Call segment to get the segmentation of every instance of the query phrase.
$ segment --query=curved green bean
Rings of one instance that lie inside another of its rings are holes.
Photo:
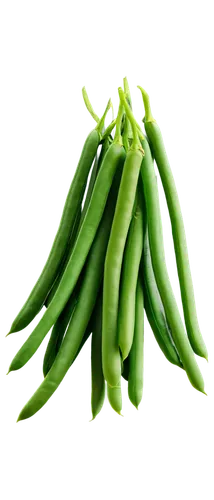
[[[162,351],[168,360],[175,365],[183,368],[173,341],[172,336],[167,321],[155,278],[153,269],[149,244],[148,227],[147,222],[146,224],[144,240],[143,263],[143,270],[144,296],[144,305],[147,317],[155,337]]]
[[[120,295],[118,319],[118,340],[123,360],[127,357],[131,349],[134,335],[135,321],[135,308],[136,290],[139,268],[142,255],[143,245],[143,219],[142,198],[139,189],[136,196],[137,199],[136,206],[130,226],[128,234],[124,253],[120,289]]]
[[[144,122],[147,135],[152,145],[152,148],[160,175],[165,194],[171,221],[172,232],[180,287],[185,321],[188,336],[193,349],[196,354],[207,359],[208,355],[206,347],[200,331],[197,316],[192,279],[190,269],[187,247],[184,225],[178,195],[173,176],[166,153],[161,132],[151,113],[149,98],[145,91],[140,87],[142,93],[146,112]]]
[[[190,344],[183,325],[172,289],[168,275],[165,258],[162,231],[161,220],[156,178],[150,150],[148,143],[144,141],[145,156],[142,164],[141,173],[143,181],[148,227],[150,248],[153,268],[156,281],[173,339],[183,365],[190,381],[193,387],[204,393],[204,382],[201,373],[197,364]]]
[[[118,317],[119,291],[121,271],[124,250],[127,236],[131,220],[142,158],[142,152],[130,150],[127,155],[125,163],[112,227],[105,261],[104,280],[103,315],[103,330],[102,351],[104,376],[109,385],[113,387],[118,385],[121,374],[121,365],[120,354],[118,345],[117,324]]]
[[[139,278],[138,279],[136,293],[136,305],[135,324],[134,337],[132,346],[129,357],[129,367],[128,386],[128,390],[129,398],[133,405],[138,409],[140,403],[142,398],[143,388],[143,377],[144,343],[144,303],[143,288]]]
[[[91,399],[92,419],[96,419],[95,418],[101,410],[104,402],[105,396],[105,382],[103,374],[102,363],[102,295],[98,297],[92,319],[92,325],[93,333],[92,331],[91,350],[91,379],[92,383],[91,392]]]

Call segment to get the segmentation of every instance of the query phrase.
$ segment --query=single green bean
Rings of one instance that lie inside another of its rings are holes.
[[[105,261],[104,280],[103,317],[103,340],[102,344],[104,376],[110,386],[117,386],[119,382],[121,374],[121,365],[117,331],[120,279],[124,248],[130,224],[136,191],[140,168],[142,160],[142,155],[140,151],[136,151],[130,150],[127,155],[124,167],[115,213]]]
[[[124,253],[122,271],[120,289],[120,295],[118,319],[118,340],[123,360],[127,357],[131,349],[134,335],[135,323],[135,309],[136,289],[140,263],[142,255],[143,245],[143,220],[142,197],[139,189],[136,196],[137,199],[135,211],[131,222],[128,234]]]
[[[174,344],[169,326],[166,318],[164,309],[158,289],[153,270],[150,249],[149,245],[148,226],[146,221],[146,224],[144,240],[143,263],[142,267],[143,269],[144,297],[144,305],[147,317],[155,337],[163,353],[170,362],[182,368],[184,368],[179,358],[177,350]]]
[[[152,148],[160,175],[165,194],[171,221],[172,232],[178,272],[185,322],[188,336],[193,349],[196,354],[207,359],[208,355],[206,347],[200,331],[197,316],[192,279],[190,269],[187,247],[184,225],[178,195],[173,176],[165,149],[161,132],[151,113],[149,98],[145,91],[139,86],[142,93],[145,107],[145,118],[144,122],[147,135],[152,145]]]
[[[133,405],[138,409],[140,403],[142,398],[143,388],[143,364],[144,356],[144,305],[143,288],[139,278],[138,278],[136,294],[136,303],[135,326],[134,337],[132,347],[130,352],[129,361],[128,390],[129,398]]]
[[[204,392],[204,382],[187,336],[186,335],[169,279],[166,265],[163,241],[161,220],[156,178],[150,149],[147,141],[144,141],[145,158],[142,164],[141,173],[143,181],[144,192],[148,224],[149,240],[152,262],[155,278],[165,311],[167,319],[177,351],[191,383],[199,391]]]
[[[91,350],[91,378],[92,382],[91,395],[91,399],[92,419],[96,419],[95,418],[101,410],[104,402],[105,396],[105,382],[103,374],[102,363],[102,294],[98,297],[92,319],[92,325],[93,333],[92,331]]]
[[[120,353],[118,345],[117,325],[118,319],[119,291],[121,271],[124,250],[132,215],[140,169],[143,157],[143,153],[140,146],[136,128],[132,118],[132,114],[126,102],[122,89],[119,89],[121,102],[125,107],[127,114],[131,117],[134,137],[132,147],[127,154],[125,163],[113,222],[105,261],[104,280],[103,311],[102,355],[104,376],[109,385],[113,387],[118,385],[121,375],[121,362]],[[123,108],[121,108],[121,119],[123,115]],[[121,132],[116,127],[116,134]]]

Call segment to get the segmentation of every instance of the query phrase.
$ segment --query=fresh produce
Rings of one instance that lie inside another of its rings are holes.
[[[119,307],[118,318],[118,341],[123,360],[127,358],[132,347],[135,327],[135,313],[136,289],[143,246],[143,220],[142,197],[139,186],[136,196],[136,202],[131,223],[129,229],[123,258],[123,262],[121,278]]]
[[[53,284],[56,277],[70,238],[74,229],[74,225],[83,197],[89,172],[100,141],[101,132],[106,114],[111,104],[109,101],[103,117],[95,129],[90,133],[85,142],[76,172],[69,191],[65,204],[59,228],[56,235],[50,254],[42,272],[29,297],[13,323],[9,334],[21,330],[29,324],[40,310]]]
[[[42,341],[61,313],[74,289],[84,265],[93,242],[104,211],[108,195],[116,172],[120,167],[124,160],[125,154],[124,148],[115,141],[110,147],[106,154],[97,178],[90,203],[70,257],[55,294],[42,318],[34,330],[15,357],[10,366],[10,371],[21,368],[32,356],[35,353]]]
[[[162,300],[166,315],[172,335],[173,340],[177,349],[180,358],[192,385],[197,389],[202,392],[204,391],[204,382],[194,356],[194,354],[184,328],[172,289],[169,278],[166,265],[163,242],[161,220],[156,178],[151,154],[147,140],[144,141],[145,155],[144,162],[141,171],[143,182],[144,191],[148,224],[149,241],[153,268],[155,277],[160,295]]]
[[[71,254],[73,248],[74,242],[76,239],[80,229],[88,207],[96,178],[97,173],[100,165],[100,156],[107,151],[107,147],[102,145],[100,152],[96,154],[95,158],[92,164],[88,177],[87,184],[79,212],[78,212],[73,231],[64,258],[60,267],[58,275],[48,296],[46,303],[46,308],[49,305],[56,291],[60,281],[62,273],[65,269]],[[44,376],[46,375],[52,365],[58,351],[66,328],[76,302],[76,290],[74,290],[68,302],[52,328],[50,337],[44,350],[42,360],[42,372]]]
[[[19,419],[23,419],[33,415],[39,409],[44,405],[56,389],[62,380],[74,359],[80,347],[91,316],[95,305],[103,275],[103,269],[106,251],[114,212],[117,193],[117,182],[114,181],[102,220],[89,253],[84,272],[77,303],[66,331],[65,336],[58,353],[50,369],[39,388],[21,412]]]
[[[184,325],[191,344],[194,351],[197,356],[207,361],[209,357],[206,342],[201,330],[197,308],[196,297],[190,263],[190,257],[187,239],[187,233],[185,229],[184,220],[181,203],[175,179],[175,175],[171,166],[165,144],[161,128],[153,116],[150,99],[148,93],[142,86],[137,86],[142,97],[145,110],[145,116],[144,127],[160,176],[163,191],[167,206],[168,216],[172,241],[172,245],[175,261],[177,281],[181,298],[184,320]]]
[[[90,332],[91,330],[90,347],[91,356],[90,363],[90,404],[91,422],[95,422],[98,416],[102,413],[104,405],[107,400],[107,385],[103,375],[102,358],[102,309],[103,305],[102,296],[102,286],[101,288],[92,314]]]
[[[167,321],[164,308],[160,296],[154,274],[149,245],[148,226],[146,222],[145,211],[144,212],[145,229],[144,244],[142,264],[143,266],[144,298],[144,306],[147,317],[153,331],[155,337],[161,349],[169,361],[174,364],[182,367],[177,350],[174,344],[168,322]]]
[[[111,406],[120,415],[122,408],[122,394],[121,377],[128,382],[128,394],[131,402],[137,409],[141,401],[143,392],[144,352],[144,309],[155,337],[166,359],[181,369],[181,375],[186,373],[193,387],[204,394],[204,382],[195,358],[194,353],[207,359],[207,351],[198,324],[183,221],[175,184],[164,147],[160,130],[152,115],[148,94],[140,87],[145,109],[144,122],[146,137],[134,117],[129,87],[125,77],[123,90],[119,88],[119,108],[117,118],[105,129],[106,114],[112,106],[110,100],[101,119],[95,114],[84,87],[83,96],[87,108],[97,123],[96,127],[87,138],[67,197],[60,224],[47,262],[29,297],[13,323],[9,334],[25,328],[45,305],[46,309],[37,325],[10,364],[9,372],[17,370],[26,364],[34,354],[51,328],[51,333],[44,357],[43,368],[44,380],[20,413],[18,420],[29,418],[42,408],[55,391],[80,352],[91,334],[91,366],[92,388],[91,397],[92,419],[101,411],[106,393]],[[170,282],[165,259],[157,181],[153,161],[157,163],[167,202],[171,223],[186,329],[183,325]]]
[[[144,316],[144,305],[143,288],[140,277],[138,278],[136,289],[136,304],[135,321],[134,336],[132,345],[131,350],[129,356],[129,366],[127,388],[127,392],[128,398],[132,406],[137,409],[141,406],[144,396],[145,374],[144,370],[145,366],[144,353],[144,322],[141,320]]]
[[[113,387],[119,385],[121,374],[121,359],[118,341],[118,328],[117,330],[118,318],[119,294],[121,272],[124,250],[129,228],[133,214],[134,205],[143,153],[135,125],[133,128],[135,135],[133,139],[132,146],[128,151],[126,156],[113,222],[107,250],[105,262],[103,294],[103,321],[102,344],[102,356],[104,376],[109,385]],[[120,114],[122,105],[120,104],[119,114]],[[127,106],[128,113],[130,113],[128,105]]]

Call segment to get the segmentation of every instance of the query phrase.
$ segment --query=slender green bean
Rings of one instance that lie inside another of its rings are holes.
[[[102,351],[104,376],[110,386],[117,386],[119,382],[121,374],[121,367],[120,354],[118,345],[117,330],[120,278],[124,249],[131,219],[139,174],[142,159],[142,155],[140,151],[134,151],[130,150],[127,155],[124,167],[115,213],[105,261],[104,280],[103,318],[103,334]]]
[[[113,222],[106,256],[104,274],[103,316],[102,356],[104,376],[109,385],[113,387],[118,385],[121,375],[121,364],[120,353],[118,345],[117,325],[118,317],[119,293],[120,280],[123,255],[127,236],[131,220],[140,170],[143,156],[140,145],[135,124],[133,124],[132,114],[125,100],[122,89],[119,89],[122,104],[127,107],[126,112],[131,118],[133,126],[133,144],[127,155],[125,163]],[[120,130],[117,126],[116,133],[120,134]],[[121,119],[123,115],[123,109],[121,106]]]
[[[148,143],[144,140],[145,155],[141,170],[143,182],[147,216],[148,223],[149,241],[153,268],[156,281],[165,311],[167,319],[177,351],[191,383],[199,391],[204,392],[204,382],[187,336],[186,335],[171,286],[168,275],[165,258],[162,231],[161,220],[156,178],[150,150]]]
[[[139,86],[142,93],[145,107],[145,119],[144,121],[146,132],[151,143],[155,159],[160,175],[165,194],[171,221],[173,239],[177,265],[185,322],[188,336],[193,349],[196,354],[207,359],[208,355],[206,347],[199,328],[195,303],[193,286],[189,262],[186,239],[184,225],[178,196],[173,176],[165,149],[161,132],[151,113],[149,98],[145,91]]]
[[[91,378],[92,382],[91,395],[91,399],[92,419],[96,419],[95,418],[101,410],[104,402],[105,396],[105,382],[103,374],[102,363],[102,293],[98,298],[93,315],[92,322],[93,327],[91,346]]]
[[[135,326],[134,337],[132,347],[130,352],[129,361],[128,391],[129,398],[133,405],[138,409],[140,403],[142,398],[143,388],[143,377],[144,343],[144,305],[143,288],[139,278],[138,279],[136,293],[136,303]]]
[[[162,351],[170,362],[182,368],[184,368],[179,358],[178,353],[174,344],[169,326],[166,318],[164,309],[158,289],[155,278],[153,269],[149,244],[148,227],[147,222],[145,222],[144,250],[143,255],[143,270],[144,296],[144,305],[147,317],[155,337]]]
[[[142,197],[139,189],[136,196],[137,200],[135,211],[130,226],[128,234],[124,253],[122,270],[120,290],[119,312],[118,317],[118,337],[119,345],[122,355],[123,360],[127,357],[131,349],[134,335],[135,321],[135,308],[136,290],[139,268],[142,255],[143,245],[143,220]]]

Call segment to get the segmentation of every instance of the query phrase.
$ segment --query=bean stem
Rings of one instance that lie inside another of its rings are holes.
[[[86,85],[81,85],[80,90],[80,98],[83,105],[83,108],[91,121],[92,119],[94,123],[97,124],[99,121],[99,116],[96,109],[95,105],[92,100],[92,98]]]
[[[116,128],[114,140],[113,142],[117,144],[122,144],[121,127],[123,115],[123,105],[120,101],[118,112],[118,114],[116,120]]]
[[[119,87],[118,91],[120,99],[125,109],[126,113],[131,125],[133,134],[133,140],[132,144],[131,149],[136,150],[141,150],[142,152],[142,147],[140,142],[139,139],[138,132],[135,119],[131,110],[126,100],[125,95],[121,87],[120,89]]]
[[[115,121],[114,119],[106,129],[102,136],[102,142],[110,135],[116,124],[116,118]]]
[[[96,127],[96,129],[100,135],[100,137],[102,137],[102,133],[104,126],[106,116],[108,112],[112,106],[111,100],[110,98],[107,104],[106,108],[103,115],[99,121]]]
[[[138,86],[142,94],[145,111],[145,121],[148,122],[155,122],[155,121],[152,115],[150,103],[149,97],[146,91],[140,86]]]

